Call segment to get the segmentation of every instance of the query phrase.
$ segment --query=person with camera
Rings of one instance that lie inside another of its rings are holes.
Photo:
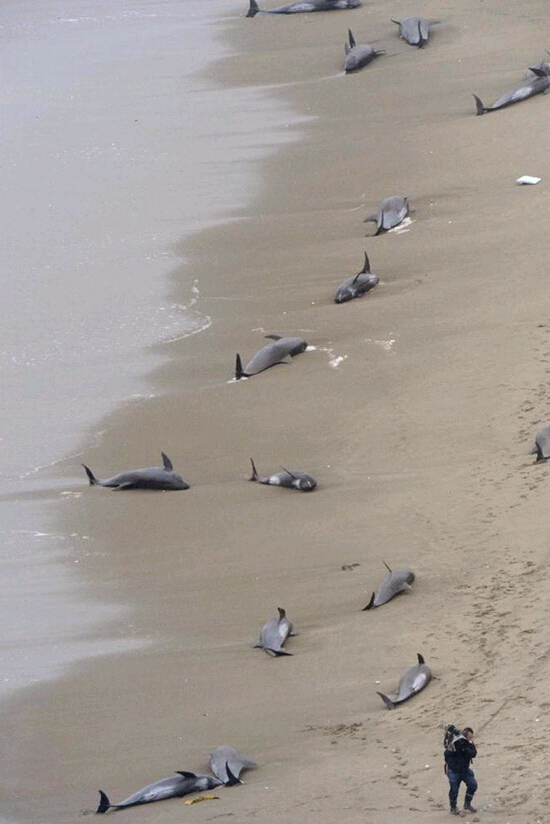
[[[445,752],[445,771],[448,778],[450,787],[449,791],[450,809],[451,814],[460,815],[457,803],[459,789],[462,782],[466,784],[466,791],[464,803],[464,810],[471,812],[477,812],[476,808],[472,806],[472,800],[478,786],[474,773],[470,766],[472,759],[476,757],[477,751],[474,741],[474,732],[469,726],[460,731],[456,730],[457,735],[453,737],[451,746]]]

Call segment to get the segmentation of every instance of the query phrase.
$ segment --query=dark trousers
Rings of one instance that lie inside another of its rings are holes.
[[[450,787],[449,794],[450,805],[452,809],[457,806],[457,801],[459,788],[462,781],[466,784],[465,804],[467,805],[471,802],[478,787],[478,785],[474,775],[473,770],[469,768],[464,771],[456,772],[447,767],[447,776],[449,780]]]

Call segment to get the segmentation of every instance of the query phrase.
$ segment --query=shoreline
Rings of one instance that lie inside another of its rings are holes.
[[[264,188],[244,219],[195,235],[187,246],[191,265],[228,289],[213,326],[190,342],[173,344],[175,359],[152,376],[166,386],[181,387],[147,403],[145,416],[117,415],[100,448],[129,459],[135,445],[179,431],[173,465],[194,485],[180,496],[89,496],[68,506],[67,523],[85,523],[99,550],[85,566],[90,579],[136,606],[135,632],[149,632],[155,647],[136,655],[89,663],[26,707],[11,701],[10,732],[31,727],[34,765],[43,767],[51,739],[40,729],[41,711],[53,702],[65,727],[53,735],[66,763],[46,766],[43,790],[86,767],[91,788],[105,783],[105,760],[117,796],[169,770],[185,754],[183,769],[198,768],[207,748],[227,740],[261,765],[239,792],[223,794],[223,809],[247,818],[269,803],[272,821],[331,821],[345,810],[349,824],[369,816],[379,824],[406,813],[411,824],[446,818],[446,788],[439,764],[443,724],[463,721],[484,732],[478,767],[484,815],[533,823],[544,808],[546,791],[536,779],[546,733],[541,699],[546,672],[544,615],[546,536],[541,519],[548,468],[531,467],[524,455],[545,412],[549,328],[540,291],[549,249],[530,215],[543,207],[548,187],[513,188],[511,174],[542,169],[544,147],[532,146],[533,169],[514,169],[524,158],[521,139],[544,124],[544,100],[479,121],[452,102],[444,115],[438,99],[422,113],[396,83],[396,70],[377,61],[356,77],[366,110],[359,114],[352,91],[329,101],[326,81],[288,87],[311,119],[304,140],[263,161]],[[306,66],[310,81],[333,53],[334,23],[320,15],[281,22],[273,55],[266,54],[259,30],[232,24],[230,37],[243,49],[224,64],[246,83],[253,62],[256,82],[277,82],[284,70],[301,69],[304,50],[319,57]],[[240,385],[230,384],[234,351],[252,352],[262,338],[257,329],[285,334],[302,332],[318,349]],[[415,212],[409,233],[365,239],[362,217],[399,186],[403,167]],[[319,478],[321,488],[310,497],[244,483],[250,454],[266,471],[290,460]],[[298,629],[290,661],[275,662],[246,647],[279,602]],[[419,650],[439,679],[398,711],[388,714],[374,692],[391,688]],[[414,591],[367,616],[359,611],[384,575],[381,560],[416,571]],[[357,269],[365,248],[382,282],[367,297],[340,308],[331,303],[332,286]],[[424,54],[398,46],[412,88],[424,89],[418,58],[442,72],[457,26],[434,36]],[[385,98],[393,130],[413,116],[412,134],[386,164],[384,113],[370,116],[380,95]],[[368,152],[371,186],[357,182],[357,170]],[[380,9],[380,4],[351,15],[353,29]],[[157,811],[167,823],[182,815],[177,803]],[[466,69],[451,84],[470,87],[473,69]],[[450,145],[456,151],[454,173],[444,161]],[[487,150],[497,127],[501,154]],[[521,765],[527,758],[536,765],[530,777]],[[337,369],[329,366],[332,355],[345,358]],[[65,798],[64,814],[82,787]],[[102,757],[89,754],[90,735]],[[342,564],[356,561],[360,567],[345,573]],[[507,42],[504,36],[498,56],[504,62]],[[116,758],[123,741],[126,761]]]

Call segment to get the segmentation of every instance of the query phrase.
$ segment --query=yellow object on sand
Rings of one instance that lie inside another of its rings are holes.
[[[199,802],[207,800],[216,800],[220,798],[212,794],[207,794],[205,795],[199,795],[185,801],[185,804],[190,805]]]

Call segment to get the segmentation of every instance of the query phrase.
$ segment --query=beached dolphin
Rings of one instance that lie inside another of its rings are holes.
[[[360,297],[365,294],[377,285],[379,281],[378,276],[370,271],[370,264],[366,251],[365,254],[365,262],[363,268],[357,275],[347,278],[337,289],[334,299],[335,303],[342,303]]]
[[[365,218],[363,222],[377,222],[377,227],[376,236],[400,224],[409,213],[409,208],[408,197],[398,196],[392,196],[382,201],[378,212],[371,215]]]
[[[288,637],[294,635],[292,623],[286,617],[286,611],[282,608],[278,607],[279,618],[274,618],[267,621],[261,629],[259,641],[253,647],[263,649],[272,656],[276,656],[291,655],[292,653],[286,651],[283,647]]]
[[[428,684],[431,679],[431,672],[429,668],[425,663],[422,654],[417,654],[418,660],[418,664],[408,669],[401,678],[398,687],[398,694],[397,698],[393,700],[381,692],[376,693],[382,698],[388,709],[392,709],[397,705],[402,703],[422,690]]]
[[[404,39],[411,45],[421,48],[428,42],[430,26],[441,22],[436,20],[430,20],[416,16],[412,16],[401,21],[393,20],[399,27],[399,36]]]
[[[118,809],[150,803],[171,798],[177,798],[194,792],[212,789],[223,784],[230,785],[241,782],[228,769],[229,780],[224,782],[218,778],[206,775],[197,775],[191,772],[177,771],[174,776],[161,779],[141,789],[123,801],[118,804],[111,804],[106,794],[100,790],[100,803],[96,811],[98,813],[104,813],[109,809]]]
[[[261,350],[256,353],[243,370],[241,359],[239,354],[236,355],[235,377],[237,381],[243,377],[249,377],[273,366],[282,363],[289,363],[294,356],[306,350],[308,344],[303,338],[295,337],[282,337],[275,335],[268,335],[264,337],[272,338],[274,342],[266,345]]]
[[[274,14],[289,14],[305,12],[327,11],[334,10],[343,10],[356,8],[362,5],[361,0],[303,0],[278,7],[270,10],[260,9],[257,4],[256,0],[250,0],[250,5],[246,17],[254,17],[257,13]]]
[[[163,463],[163,467],[151,467],[127,471],[104,480],[97,479],[86,465],[82,464],[87,474],[90,485],[99,485],[113,488],[117,490],[137,489],[182,490],[189,488],[189,484],[179,475],[174,472],[172,463],[165,453],[161,452]]]
[[[345,56],[344,69],[345,73],[350,73],[358,70],[365,66],[378,56],[386,53],[385,50],[375,50],[372,46],[365,44],[357,45],[351,30],[348,30],[349,44],[345,42]]]
[[[537,432],[534,445],[528,454],[537,454],[536,462],[547,460],[550,456],[550,423]]]
[[[507,93],[501,97],[490,107],[485,107],[481,100],[477,95],[473,95],[476,102],[476,114],[480,115],[500,109],[542,93],[546,92],[550,86],[550,75],[546,74],[543,70],[532,67],[532,71],[536,75],[534,79],[529,81],[515,90]]]
[[[317,484],[316,480],[306,472],[300,471],[292,471],[282,468],[282,471],[266,477],[260,477],[255,466],[253,459],[250,459],[252,468],[252,474],[249,480],[269,485],[280,486],[295,489],[302,491],[312,491],[316,488]]]
[[[233,783],[233,779],[238,779],[241,771],[254,768],[257,766],[255,762],[242,757],[232,746],[219,746],[210,756],[210,767],[213,773],[222,783],[227,784]]]
[[[398,594],[410,590],[415,578],[415,574],[409,570],[400,570],[393,572],[389,566],[384,562],[384,564],[388,570],[388,573],[380,586],[378,593],[373,592],[369,603],[364,607],[363,611],[372,609],[386,603]]]

